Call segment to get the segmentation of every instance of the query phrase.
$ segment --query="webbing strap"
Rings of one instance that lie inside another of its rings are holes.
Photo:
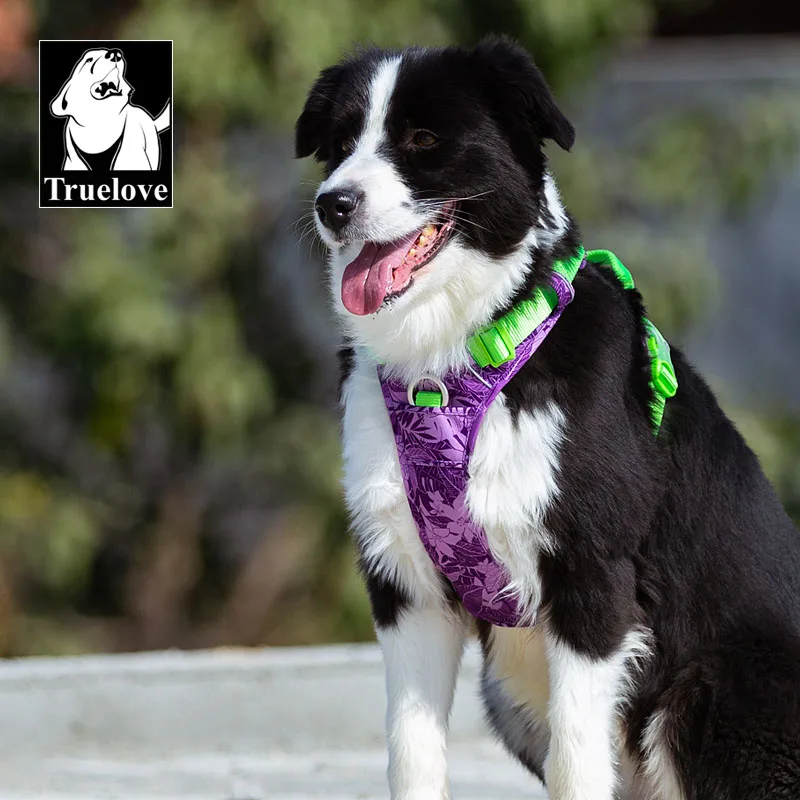
[[[468,342],[468,348],[479,367],[493,366],[498,367],[514,358],[517,347],[540,325],[550,316],[558,304],[558,294],[552,286],[546,286],[535,290],[530,297],[523,300],[492,324],[486,326],[471,336]],[[552,265],[552,270],[563,277],[568,283],[572,283],[584,258],[584,250],[581,246],[574,257],[557,261]]]

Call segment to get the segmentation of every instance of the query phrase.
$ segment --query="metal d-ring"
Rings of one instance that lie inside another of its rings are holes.
[[[449,392],[445,384],[439,379],[431,375],[426,374],[417,378],[408,385],[407,396],[409,405],[416,405],[415,398],[415,390],[418,385],[424,381],[430,381],[436,385],[442,397],[441,407],[446,407],[449,403]]]

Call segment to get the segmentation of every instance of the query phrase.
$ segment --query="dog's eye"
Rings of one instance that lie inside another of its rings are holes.
[[[429,148],[435,146],[438,142],[438,138],[431,131],[425,130],[418,130],[413,134],[412,141],[416,147],[425,148]]]
[[[336,144],[337,148],[341,154],[349,154],[353,152],[355,141],[353,137],[345,137],[337,139]]]

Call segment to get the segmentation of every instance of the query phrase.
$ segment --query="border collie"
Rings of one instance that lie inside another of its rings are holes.
[[[545,784],[553,800],[749,800],[800,797],[800,538],[752,453],[680,351],[672,350],[680,391],[668,402],[660,434],[653,436],[641,296],[623,288],[609,269],[590,262],[574,280],[575,296],[542,346],[490,406],[478,434],[469,467],[467,505],[534,624],[509,628],[476,621],[484,659],[482,693],[489,721],[506,748]],[[408,383],[471,368],[467,339],[549,280],[554,260],[573,257],[582,245],[577,226],[562,205],[543,152],[548,140],[569,151],[575,135],[529,55],[510,39],[492,38],[471,49],[365,50],[320,73],[296,125],[296,155],[322,161],[326,176],[316,195],[317,230],[330,250],[329,272],[333,299],[345,336],[342,389],[345,493],[387,672],[389,781],[393,799],[449,798],[446,752],[448,718],[465,638],[475,623],[426,553],[410,511],[376,367]]]

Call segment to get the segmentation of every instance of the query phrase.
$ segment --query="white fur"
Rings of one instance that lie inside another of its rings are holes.
[[[641,771],[646,778],[650,789],[646,800],[685,800],[685,795],[680,784],[673,762],[670,750],[670,744],[665,733],[665,718],[663,712],[658,711],[652,715],[645,728],[642,740],[644,758]]]
[[[439,609],[414,609],[401,614],[396,626],[378,631],[386,667],[387,697],[387,738],[389,746],[389,781],[392,798],[396,800],[440,800],[449,796],[446,759],[447,727],[457,675],[467,631],[466,617]]]
[[[617,784],[617,728],[618,714],[629,690],[638,659],[646,656],[649,651],[647,635],[639,631],[629,632],[619,650],[607,659],[596,660],[578,653],[547,631],[545,641],[549,673],[550,697],[548,712],[551,740],[545,767],[545,778],[551,800],[613,800]]]
[[[551,174],[547,173],[544,179],[544,190],[545,202],[552,218],[554,224],[551,228],[544,219],[540,219],[540,246],[553,245],[566,229],[568,220],[565,209],[561,201],[560,194]]]
[[[507,408],[504,395],[500,394],[488,409],[478,433],[470,467],[470,478],[467,491],[467,505],[474,520],[484,528],[493,555],[506,569],[511,579],[506,592],[517,597],[521,607],[525,610],[526,622],[532,622],[540,605],[541,593],[538,569],[538,554],[540,550],[552,551],[555,544],[543,524],[545,512],[558,495],[557,474],[559,447],[562,439],[565,422],[563,413],[555,404],[533,411],[522,411],[515,420]]]

